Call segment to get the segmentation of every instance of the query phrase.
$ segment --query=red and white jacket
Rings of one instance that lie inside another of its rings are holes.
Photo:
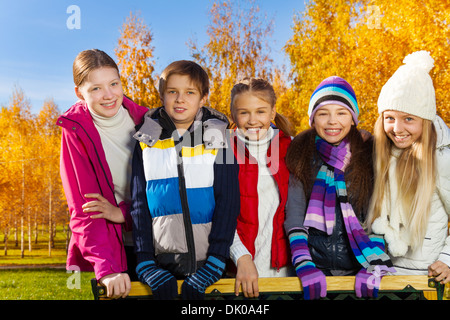
[[[291,137],[284,134],[281,130],[276,130],[279,132],[273,137],[267,153],[267,165],[278,187],[280,199],[279,205],[274,216],[273,223],[273,229],[271,251],[271,267],[278,269],[287,265],[290,261],[290,252],[289,243],[283,227],[285,216],[285,207],[288,193],[289,173],[285,163],[285,159],[286,153],[291,141]],[[240,214],[237,221],[237,232],[242,242],[254,258],[255,252],[255,242],[258,232],[258,193],[257,189],[259,172],[258,171],[258,162],[252,157],[242,141],[235,134],[234,138],[234,151],[239,164],[240,203],[241,207]]]

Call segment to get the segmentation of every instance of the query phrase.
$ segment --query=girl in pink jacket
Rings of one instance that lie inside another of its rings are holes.
[[[70,226],[72,233],[68,251],[67,270],[94,271],[98,281],[107,287],[107,296],[114,298],[127,296],[130,289],[130,277],[125,271],[135,269],[127,266],[127,256],[126,251],[127,243],[132,244],[130,240],[131,220],[129,213],[129,203],[130,199],[129,182],[131,166],[131,158],[134,142],[132,135],[135,131],[134,127],[141,122],[143,116],[148,109],[136,104],[124,96],[117,65],[112,58],[102,51],[94,49],[81,52],[76,58],[73,65],[73,73],[76,95],[80,100],[57,120],[57,125],[62,126],[61,158],[60,169],[61,177],[70,213]]]

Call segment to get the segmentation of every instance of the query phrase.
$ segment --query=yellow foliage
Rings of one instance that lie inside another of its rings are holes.
[[[155,86],[156,78],[153,74],[154,72],[153,47],[151,44],[153,37],[149,29],[142,19],[137,15],[130,13],[122,27],[120,36],[115,52],[118,59],[118,64],[121,75],[121,80],[125,94],[138,104],[151,108],[157,107],[161,104],[158,92]]]
[[[199,48],[194,40],[190,40],[188,44],[194,59],[205,68],[210,78],[210,89],[209,102],[210,106],[228,115],[230,104],[230,93],[232,88],[237,81],[245,77],[256,77],[269,78],[268,66],[272,61],[269,57],[269,51],[265,41],[272,31],[272,20],[267,21],[260,13],[259,8],[254,1],[244,2],[225,0],[221,2],[214,2],[209,12],[211,23],[207,30],[209,41],[203,48]]]
[[[38,115],[32,114],[30,104],[20,88],[15,88],[8,105],[2,107],[0,114],[0,228],[6,232],[16,224],[20,217],[26,219],[29,229],[32,217],[36,224],[43,222],[51,213],[53,221],[63,222],[67,221],[64,196],[62,191],[59,170],[59,152],[61,135],[59,127],[55,125],[59,112],[53,100],[47,100]],[[49,212],[49,203],[53,209]]]
[[[420,50],[428,50],[435,61],[435,66],[430,72],[436,91],[438,113],[448,125],[450,121],[449,105],[450,91],[450,80],[449,59],[450,45],[449,41],[450,1],[432,0],[411,2],[406,0],[372,1],[338,0],[332,1],[308,1],[304,12],[294,17],[293,35],[286,45],[285,50],[290,58],[293,83],[289,90],[291,115],[298,132],[308,128],[307,111],[310,97],[317,85],[328,76],[337,75],[347,80],[354,88],[360,108],[360,127],[372,132],[377,116],[377,100],[381,88],[402,63],[403,59],[407,54]]]
[[[438,113],[446,122],[450,123],[450,72],[449,68],[450,36],[450,0],[424,0],[413,2],[406,0],[371,1],[367,0],[328,0],[307,1],[304,11],[293,17],[293,33],[284,48],[290,59],[289,71],[274,69],[267,41],[272,32],[273,22],[260,12],[256,0],[244,3],[234,0],[222,0],[213,2],[209,12],[210,22],[207,32],[209,40],[203,47],[199,47],[195,40],[190,39],[188,43],[193,59],[206,69],[210,78],[209,106],[229,115],[230,93],[235,82],[244,77],[255,76],[265,78],[272,82],[278,98],[277,111],[289,118],[299,132],[309,127],[307,112],[310,96],[320,81],[332,75],[341,76],[351,84],[355,91],[360,109],[360,127],[371,132],[378,116],[376,103],[382,87],[400,65],[407,54],[420,50],[429,50],[436,63],[430,74],[435,84]],[[123,28],[116,51],[119,61],[124,89],[128,95],[138,103],[152,107],[159,104],[159,97],[155,86],[152,39],[151,33],[140,18],[130,14]]]

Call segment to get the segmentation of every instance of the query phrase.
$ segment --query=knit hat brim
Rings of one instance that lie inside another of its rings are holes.
[[[341,102],[342,101],[331,100],[327,100],[317,105],[317,106],[312,112],[309,118],[309,125],[312,126],[313,120],[316,112],[322,107],[328,105],[338,105],[346,108],[351,114],[355,125],[358,125],[359,122],[358,117],[355,113],[353,109],[351,108],[346,104]]]
[[[358,124],[359,109],[358,106],[356,96],[353,89],[347,81],[337,76],[332,76],[322,81],[315,90],[311,97],[308,110],[309,120],[310,127],[312,124],[314,116],[318,109],[326,105],[335,104],[345,107],[351,112],[355,124]]]

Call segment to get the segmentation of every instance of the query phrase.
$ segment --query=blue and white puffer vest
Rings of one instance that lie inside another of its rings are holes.
[[[142,150],[142,159],[145,176],[147,201],[152,221],[154,253],[159,264],[175,274],[182,275],[187,275],[193,272],[206,260],[209,243],[208,238],[210,233],[215,204],[213,184],[214,180],[214,164],[219,151],[227,146],[224,134],[228,125],[227,121],[214,116],[214,110],[203,107],[197,115],[192,131],[179,137],[174,125],[169,119],[164,109],[160,108],[148,112],[144,119],[144,123],[134,136],[138,141]],[[160,114],[155,118],[154,113]]]

